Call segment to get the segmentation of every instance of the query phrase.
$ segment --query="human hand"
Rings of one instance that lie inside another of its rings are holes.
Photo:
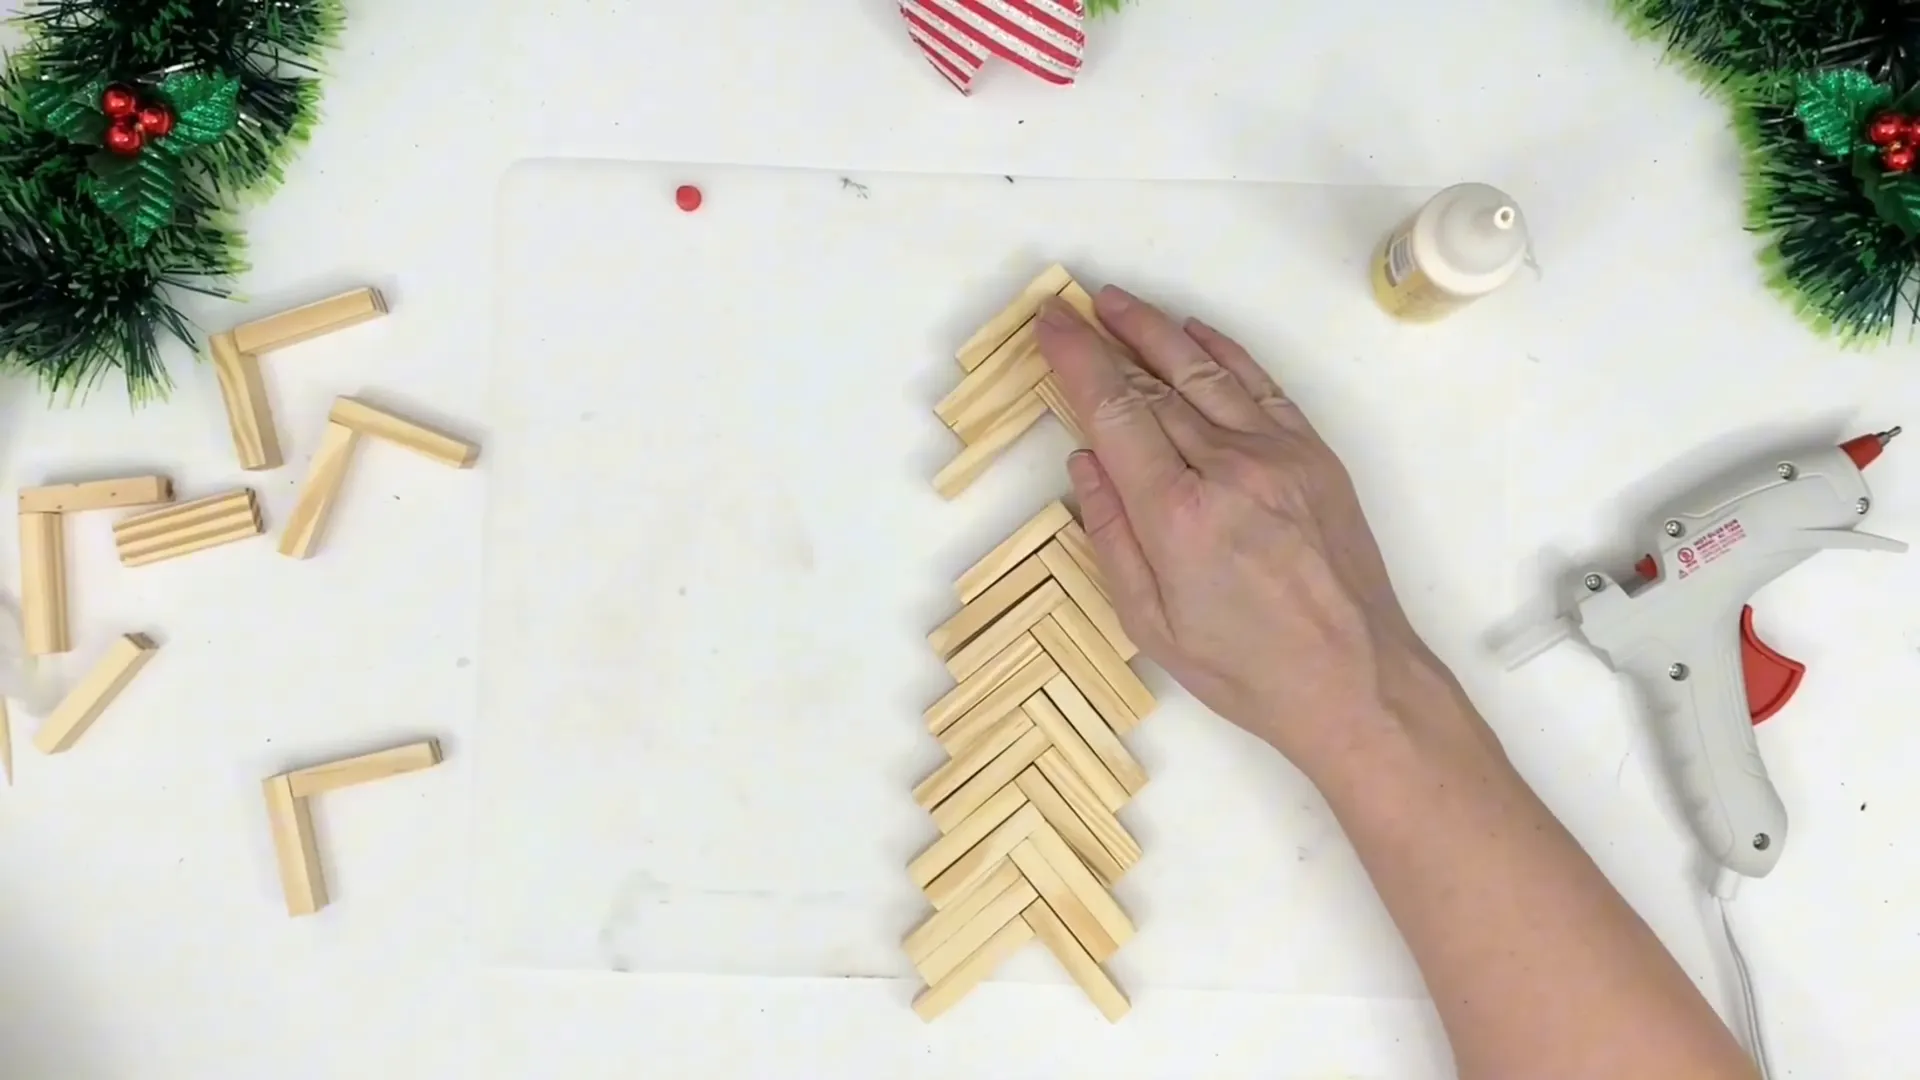
[[[1112,335],[1138,355],[1128,356],[1060,301],[1050,301],[1037,325],[1038,342],[1092,446],[1068,461],[1084,524],[1125,629],[1145,652],[1219,715],[1270,742],[1309,773],[1411,697],[1420,698],[1452,681],[1410,628],[1345,468],[1271,377],[1237,343],[1194,319],[1182,325],[1122,290],[1109,286],[1096,297],[1095,310]]]

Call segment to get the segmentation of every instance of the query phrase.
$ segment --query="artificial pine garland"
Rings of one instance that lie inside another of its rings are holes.
[[[1920,107],[1920,0],[1615,0],[1617,9],[1636,30],[1659,38],[1732,107],[1744,153],[1749,227],[1769,238],[1762,259],[1769,283],[1812,327],[1850,341],[1885,340],[1899,323],[1920,321]]]
[[[244,198],[269,191],[317,118],[317,56],[333,42],[343,22],[339,0],[29,0],[19,19],[28,39],[0,74],[0,373],[23,372],[54,392],[75,393],[118,368],[135,403],[162,396],[171,384],[158,355],[163,335],[194,345],[191,328],[168,295],[175,289],[225,296],[221,281],[243,269],[243,238],[230,216]]]

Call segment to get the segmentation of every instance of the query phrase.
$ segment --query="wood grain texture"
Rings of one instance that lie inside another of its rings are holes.
[[[1131,795],[1136,795],[1147,785],[1146,773],[1101,715],[1069,676],[1064,675],[1047,684],[1046,695],[1068,720],[1120,785]]]
[[[930,648],[943,660],[950,657],[1050,578],[1048,567],[1039,558],[1030,558],[1017,565],[940,626],[928,634],[927,641]]]
[[[243,489],[130,517],[114,525],[116,549],[123,566],[142,566],[257,536],[265,530],[255,491]]]
[[[1030,629],[1036,639],[1116,734],[1130,732],[1138,725],[1138,718],[1113,689],[1099,670],[1050,613]]]
[[[1045,654],[1041,653],[952,724],[938,733],[938,739],[949,755],[957,755],[965,751],[980,737],[1003,719],[1019,710],[1022,704],[1060,673],[1058,666]]]
[[[65,556],[64,519],[59,513],[21,513],[18,517],[21,571],[21,614],[26,652],[33,656],[60,654],[72,650],[68,618]]]
[[[1114,596],[1100,569],[1089,538],[1078,521],[1073,521],[1064,526],[1055,537],[1110,605]]]
[[[144,635],[128,634],[117,640],[53,711],[36,735],[35,745],[44,754],[57,754],[69,750],[93,725],[152,657],[158,647]]]
[[[1037,828],[1045,827],[1040,812],[1022,799],[1022,806],[924,886],[923,890],[937,911],[952,906],[996,868],[996,864],[1003,860]]]
[[[909,863],[909,875],[916,885],[924,889],[963,856],[984,840],[1027,803],[1023,793],[1012,787],[1003,789],[959,826],[947,832]]]
[[[1112,887],[1124,874],[1125,870],[1094,834],[1083,819],[1035,766],[1023,771],[1016,781],[1016,786],[1041,813],[1043,817],[1105,886]]]
[[[1047,581],[1028,595],[964,647],[947,659],[948,672],[957,680],[964,680],[993,660],[997,655],[1039,624],[1059,605],[1066,602],[1065,593],[1056,582]],[[1039,641],[1044,651],[1046,641]]]
[[[1075,982],[1090,999],[1109,1022],[1117,1022],[1130,1012],[1130,1001],[1074,936],[1066,925],[1044,901],[1036,901],[1027,908],[1023,916],[1036,937],[1052,952]]]
[[[922,808],[931,811],[958,790],[1002,753],[1033,730],[1033,724],[1023,712],[1016,711],[1006,716],[974,743],[926,778],[913,789],[913,797]]]
[[[912,1009],[925,1021],[932,1021],[949,1010],[1018,950],[1033,939],[1033,930],[1024,918],[1017,918],[1008,923],[945,978],[916,997]]]
[[[1035,333],[1036,322],[1021,326],[1011,338],[962,380],[960,384],[935,406],[936,415],[967,444],[976,442],[989,431],[996,418],[1027,395],[1034,393],[1049,373],[1048,364],[1040,352]]]
[[[426,769],[440,764],[443,759],[440,745],[437,740],[430,739],[367,754],[300,769],[286,774],[295,797],[306,798],[323,793]]]
[[[1120,821],[1112,807],[1087,783],[1085,774],[1055,750],[1050,750],[1037,762],[1035,767],[1106,849],[1123,872],[1137,864],[1143,856],[1142,849]]]
[[[296,559],[308,559],[315,553],[323,537],[335,502],[350,468],[360,435],[356,430],[337,423],[329,423],[313,458],[298,500],[285,528],[278,549],[281,555]]]
[[[254,354],[240,349],[232,333],[214,334],[209,340],[209,349],[238,461],[242,469],[252,471],[279,468],[284,462],[271,407],[258,359]]]
[[[989,695],[1028,664],[1044,655],[1037,642],[1029,635],[1023,635],[928,708],[923,715],[929,732],[938,735],[974,709]]]
[[[1034,830],[1026,842],[1031,848],[1037,849],[1093,916],[1115,948],[1124,946],[1137,934],[1134,925],[1113,897],[1077,858],[1059,835],[1050,828],[1043,826]],[[1035,875],[1016,858],[1016,862],[1031,881]],[[1044,898],[1047,894],[1035,883]],[[1061,909],[1050,902],[1058,913]],[[1097,953],[1089,944],[1089,952]],[[1108,958],[1100,955],[1102,963]]]
[[[972,335],[956,354],[956,360],[964,372],[972,372],[1036,315],[1040,304],[1047,298],[1059,294],[1072,280],[1065,268],[1056,264],[1044,271],[1023,289],[1014,301]]]
[[[379,291],[369,287],[357,289],[234,327],[231,335],[237,349],[244,354],[261,354],[284,348],[365,322],[385,314],[388,308]]]
[[[1049,504],[965,572],[956,582],[955,589],[962,604],[970,603],[1007,574],[1033,556],[1073,520],[1066,506],[1057,500]]]
[[[1119,700],[1134,719],[1135,726],[1157,708],[1157,702],[1149,690],[1109,641],[1077,605],[1070,601],[1055,609],[1051,617],[1061,628],[1072,643],[1098,672],[1108,688]]]
[[[1083,448],[1090,447],[1090,442],[1073,411],[1072,407],[1056,377],[1051,372],[1035,387],[1035,392],[1047,406],[1049,410],[1061,423],[1078,446]]]
[[[1100,962],[1109,959],[1119,947],[1082,899],[1050,861],[1045,858],[1029,837],[1014,849],[1010,857],[1044,902],[1057,913],[1084,948]],[[1051,832],[1050,827],[1042,826],[1045,831]]]
[[[23,513],[68,513],[173,502],[174,494],[170,479],[155,474],[35,487],[22,490],[19,495],[19,510]]]
[[[916,965],[936,948],[950,939],[954,933],[970,922],[1003,893],[1018,886],[1024,886],[1029,893],[1031,889],[1012,862],[1003,860],[969,895],[950,908],[935,912],[911,932],[903,941],[903,949]]]
[[[935,825],[944,832],[959,826],[965,819],[1001,790],[1011,785],[1022,771],[1037,760],[1050,744],[1045,734],[1029,726],[1025,733],[931,811]]]
[[[262,783],[279,874],[289,915],[293,917],[312,915],[327,905],[328,899],[321,863],[307,802],[293,794],[287,776],[270,777]]]
[[[1051,696],[1045,693],[1037,693],[1024,702],[1023,709],[1036,726],[1047,733],[1053,746],[1047,754],[1060,758],[1080,779],[1082,786],[1095,793],[1096,802],[1112,811],[1117,811],[1132,799],[1131,793],[1114,776],[1103,760],[1079,732],[1079,727],[1070,721]],[[1098,718],[1087,705],[1082,723],[1098,723]]]
[[[930,985],[935,985],[954,971],[1008,923],[1022,918],[1025,909],[1039,898],[1031,884],[1022,880],[988,900],[972,918],[958,928],[948,939],[927,952],[916,964],[917,970]]]
[[[950,500],[959,497],[1009,447],[1048,411],[1046,405],[1036,393],[1029,393],[999,415],[977,440],[969,444],[936,475],[932,484],[942,496]]]
[[[349,397],[336,398],[329,415],[330,422],[397,445],[452,468],[464,469],[472,466],[479,456],[479,446]]]
[[[1139,650],[1126,633],[1104,590],[1095,583],[1064,545],[1056,539],[1043,547],[1038,556],[1049,573],[1060,582],[1076,609],[1076,616],[1091,622],[1104,639],[1102,652],[1116,654],[1118,662],[1123,665],[1135,657]],[[1099,664],[1102,658],[1089,653],[1089,657]],[[1150,711],[1152,707],[1150,697],[1145,710]],[[1067,626],[1071,633],[1077,627]]]

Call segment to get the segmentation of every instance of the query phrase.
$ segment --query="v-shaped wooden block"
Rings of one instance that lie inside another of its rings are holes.
[[[936,911],[906,939],[905,949],[929,987],[915,1002],[916,1012],[929,1021],[959,1001],[1028,940],[1039,938],[1110,1021],[1125,1015],[1129,1003],[1101,966],[1135,931],[1109,890],[1143,854],[1116,814],[1146,785],[1146,774],[1119,737],[1155,707],[1154,698],[1126,663],[1137,651],[1121,629],[1079,526],[1064,506],[1054,502],[968,571],[955,586],[964,607],[927,638],[959,683],[924,714],[928,728],[949,754],[949,762],[919,783],[913,794],[943,835],[910,863],[909,873]]]

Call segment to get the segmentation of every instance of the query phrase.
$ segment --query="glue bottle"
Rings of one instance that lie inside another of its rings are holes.
[[[1499,189],[1480,183],[1463,183],[1444,189],[1388,237],[1375,255],[1372,276],[1376,300],[1389,315],[1410,322],[1434,322],[1503,286],[1525,261],[1529,241],[1524,221],[1514,200]]]

